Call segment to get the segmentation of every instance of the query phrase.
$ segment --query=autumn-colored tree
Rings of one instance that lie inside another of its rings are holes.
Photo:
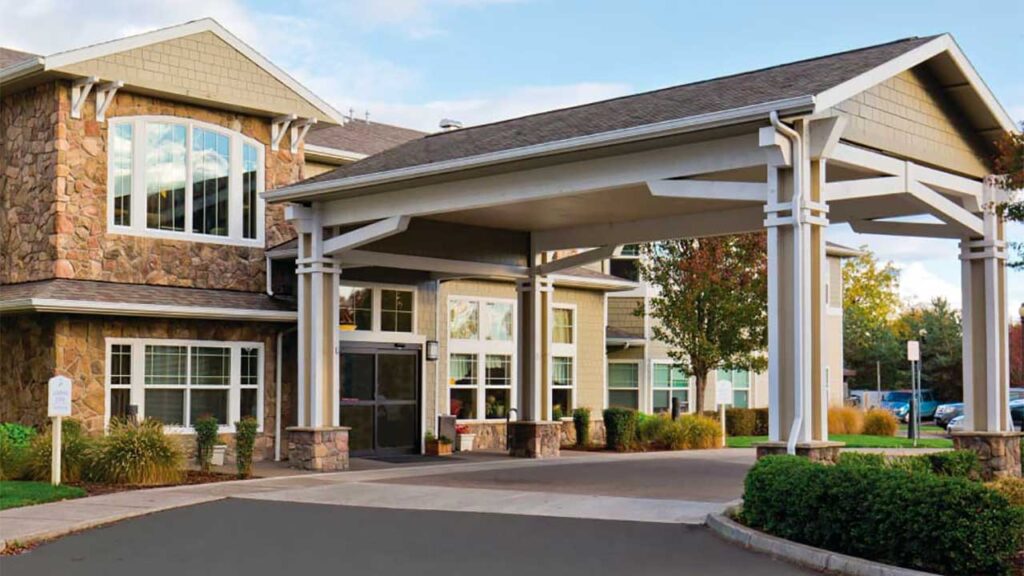
[[[1003,177],[997,181],[1012,195],[1010,201],[1002,204],[998,208],[1009,221],[1024,222],[1024,200],[1021,193],[1024,188],[1024,122],[1021,126],[1022,132],[1015,133],[1008,133],[995,142],[997,153],[994,161],[996,173]],[[1024,269],[1024,242],[1010,242],[1017,253],[1017,258],[1007,264],[1012,268]]]
[[[1024,326],[1019,322],[1010,325],[1009,334],[1010,366],[1010,382],[1012,387],[1024,387]]]
[[[899,290],[899,272],[892,263],[881,264],[865,245],[860,256],[846,260],[843,265],[844,287],[843,301],[844,311],[843,335],[845,365],[857,372],[851,381],[859,387],[874,388],[879,377],[884,388],[891,388],[899,382],[900,360],[900,343],[893,329],[893,323],[898,316],[900,308]]]
[[[766,365],[764,351],[767,345],[767,276],[766,237],[764,233],[744,235],[660,242],[644,246],[641,251],[640,266],[642,278],[654,286],[657,295],[651,298],[649,308],[654,336],[669,346],[669,353],[676,365],[696,378],[695,407],[703,409],[708,375],[717,368],[763,370]]]

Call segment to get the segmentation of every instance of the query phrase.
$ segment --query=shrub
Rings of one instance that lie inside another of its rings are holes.
[[[603,418],[606,429],[606,444],[607,448],[620,451],[630,450],[635,444],[638,418],[636,411],[624,408],[608,408],[603,411]]]
[[[956,450],[928,454],[920,457],[927,460],[931,470],[937,474],[979,480],[981,476],[981,468],[977,453],[970,450]]]
[[[863,412],[856,408],[850,407],[837,407],[828,409],[828,429],[829,433],[840,434],[861,434],[864,427],[864,416]]]
[[[976,452],[965,450],[957,450],[920,455],[888,457],[882,454],[844,452],[840,455],[838,465],[843,466],[855,466],[896,469],[912,473],[929,473],[942,476],[950,476],[976,480],[980,479],[980,466]]]
[[[181,481],[183,456],[176,442],[164,433],[162,423],[153,419],[146,419],[140,423],[132,419],[112,419],[106,436],[97,443],[91,468],[90,479],[106,483],[136,485],[156,485],[173,484]]]
[[[236,449],[236,462],[239,478],[250,478],[252,471],[253,453],[258,425],[257,419],[251,417],[247,417],[235,423],[236,435],[235,433]],[[439,439],[443,442],[446,438],[442,437]]]
[[[1024,541],[1024,509],[1012,507],[1005,496],[967,479],[929,474],[913,474],[894,468],[855,464],[827,466],[798,457],[772,456],[759,460],[746,478],[742,518],[749,525],[780,537],[842,553],[915,569],[950,574],[1005,574]],[[861,459],[863,464],[874,459]]]
[[[216,418],[209,416],[205,416],[198,419],[194,424],[197,445],[196,456],[197,462],[204,473],[210,471],[214,447],[217,441],[218,425]]]
[[[1003,495],[1013,506],[1024,507],[1024,478],[1003,477],[997,480],[987,483],[986,486],[993,490]]]
[[[35,428],[15,423],[0,424],[0,480],[15,480],[23,478],[26,473],[26,468],[28,461],[31,444],[35,434]]]
[[[898,429],[898,422],[895,416],[883,409],[873,409],[868,411],[864,418],[863,434],[875,436],[894,436]]]
[[[80,423],[76,419],[66,418],[61,421],[61,480],[67,482],[76,482],[83,479],[83,473],[89,468],[89,460],[91,456],[92,440],[83,430]],[[40,481],[49,481],[51,476],[52,429],[47,429],[46,433],[37,435],[33,438],[28,454],[26,465],[27,476],[32,479]]]
[[[642,414],[638,414],[638,420],[636,436],[638,443],[643,447],[660,447],[669,448],[665,441],[670,428],[674,427],[677,424],[672,420],[670,416],[665,414],[652,416]]]
[[[556,404],[552,409],[552,420],[557,422],[561,420],[564,416],[563,410],[561,404]]]
[[[684,438],[683,447],[687,449],[705,449],[721,447],[722,436],[720,423],[713,419],[704,416],[694,415],[681,416],[678,421]]]
[[[768,408],[757,408],[753,410],[755,414],[756,420],[754,435],[759,436],[767,436],[769,433],[769,412]]]
[[[752,436],[756,435],[757,415],[753,409],[741,408],[728,408],[726,411],[726,428],[728,436]]]
[[[590,418],[591,414],[589,408],[578,408],[573,411],[573,420],[576,436],[576,445],[580,447],[585,447],[589,445]]]

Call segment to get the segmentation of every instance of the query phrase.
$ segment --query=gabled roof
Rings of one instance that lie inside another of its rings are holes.
[[[306,136],[305,141],[307,157],[311,152],[328,154],[333,151],[364,157],[376,154],[404,143],[426,136],[425,132],[377,122],[351,119],[342,125],[315,125]]]
[[[8,48],[0,47],[0,69],[6,68],[12,66],[28,61],[34,60],[40,58],[41,56]]]
[[[980,109],[974,116],[978,130],[1015,130],[1014,124],[989,91],[949,35],[922,37],[916,37],[748,72],[452,131],[432,134],[302,182],[266,193],[266,198],[273,201],[294,200],[328,192],[333,193],[433,175],[652,138],[730,124],[765,120],[772,110],[782,115],[821,112],[896,74],[945,53],[952,64],[942,72],[952,81],[958,73]]]

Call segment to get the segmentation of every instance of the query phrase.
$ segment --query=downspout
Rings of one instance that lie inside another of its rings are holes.
[[[804,301],[803,278],[803,268],[801,246],[802,235],[803,175],[802,163],[803,149],[800,134],[780,121],[776,110],[769,115],[772,126],[790,141],[792,153],[793,173],[793,194],[791,200],[792,223],[794,236],[793,241],[794,247],[793,276],[794,288],[798,296],[795,300],[794,313],[794,333],[795,339],[794,362],[794,372],[797,376],[794,388],[794,420],[787,441],[787,454],[795,454],[798,434],[803,425],[804,411],[804,381],[805,377],[803,362],[803,315],[802,305]]]
[[[282,371],[283,339],[286,334],[297,331],[297,326],[292,327],[278,332],[276,344],[275,371],[275,414],[274,461],[281,461],[281,433],[282,427],[281,423],[282,403]]]

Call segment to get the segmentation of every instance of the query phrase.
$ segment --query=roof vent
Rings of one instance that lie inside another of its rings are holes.
[[[456,120],[445,118],[440,121],[439,126],[443,131],[451,131],[463,128],[462,122]]]

